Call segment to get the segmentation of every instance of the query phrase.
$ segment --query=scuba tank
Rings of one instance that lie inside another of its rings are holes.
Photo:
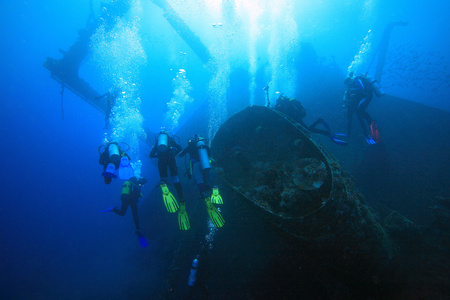
[[[109,143],[108,147],[109,157],[109,161],[113,163],[116,163],[120,161],[119,148],[117,144],[118,143]]]
[[[192,264],[188,281],[188,286],[192,286],[191,287],[195,284],[197,271],[198,265],[198,260],[199,259],[195,258],[192,263]]]
[[[377,97],[381,97],[385,95],[385,93],[381,86],[380,85],[377,81],[378,80],[374,80],[372,81],[371,82],[371,86],[373,89],[373,90]]]
[[[166,131],[162,131],[158,134],[157,139],[157,148],[158,152],[166,152],[168,149],[168,135]]]
[[[203,170],[211,168],[205,142],[202,140],[201,140],[196,143],[196,146],[198,150],[198,154],[201,167],[202,171]]]

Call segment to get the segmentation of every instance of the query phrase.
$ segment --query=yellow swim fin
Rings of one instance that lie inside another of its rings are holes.
[[[180,202],[180,207],[178,213],[178,219],[179,227],[181,231],[185,231],[189,229],[190,229],[190,225],[188,216],[186,210],[185,206],[185,202]]]
[[[223,200],[220,194],[219,195],[219,190],[217,186],[214,186],[212,190],[211,201],[212,203],[217,204],[223,204]]]
[[[210,218],[215,227],[220,228],[224,225],[225,222],[219,211],[217,209],[211,202],[210,196],[205,199],[207,211]]]
[[[179,206],[177,201],[165,183],[161,183],[160,185],[162,192],[163,200],[166,207],[167,211],[171,213],[175,213],[178,210]]]

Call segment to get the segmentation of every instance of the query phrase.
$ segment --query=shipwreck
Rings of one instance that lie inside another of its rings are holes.
[[[361,194],[357,192],[351,179],[341,168],[338,162],[325,147],[313,139],[310,132],[287,116],[267,107],[251,106],[234,115],[223,124],[212,141],[211,148],[215,161],[215,170],[232,189],[239,193],[240,197],[258,210],[262,217],[292,237],[332,269],[357,281],[381,282],[382,278],[391,267],[395,252],[395,248],[387,232],[377,220]]]

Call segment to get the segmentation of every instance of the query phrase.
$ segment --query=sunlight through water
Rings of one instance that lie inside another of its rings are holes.
[[[139,153],[139,139],[144,138],[145,133],[142,127],[143,118],[140,112],[141,101],[139,92],[141,80],[140,75],[140,69],[146,64],[147,56],[141,44],[141,39],[139,34],[140,22],[140,17],[142,13],[142,9],[140,0],[132,1],[129,13],[122,18],[118,18],[115,25],[111,30],[107,30],[106,24],[101,25],[91,39],[92,58],[101,71],[103,78],[104,84],[110,88],[112,87],[116,88],[120,91],[119,95],[115,100],[111,113],[111,128],[106,134],[105,139],[109,141],[125,142],[131,146],[128,152],[135,164],[136,175],[139,175],[140,166]]]

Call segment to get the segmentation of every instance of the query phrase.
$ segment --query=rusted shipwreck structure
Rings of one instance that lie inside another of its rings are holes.
[[[381,277],[390,269],[394,252],[392,244],[385,230],[374,217],[370,209],[364,202],[363,196],[355,190],[352,180],[342,171],[338,162],[325,147],[314,140],[306,129],[286,116],[269,108],[258,106],[251,106],[233,116],[223,124],[215,136],[211,146],[215,161],[216,171],[230,186],[242,196],[242,201],[248,201],[260,212],[261,216],[293,237],[332,268],[344,273],[358,281],[372,281]]]

